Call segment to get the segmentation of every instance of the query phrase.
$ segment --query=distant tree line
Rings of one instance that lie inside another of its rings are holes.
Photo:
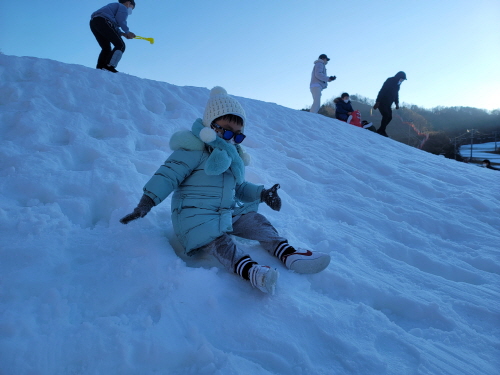
[[[458,149],[461,145],[473,143],[475,144],[498,141],[500,146],[500,109],[491,111],[470,107],[438,107],[427,109],[412,104],[402,103],[399,110],[393,110],[393,119],[388,128],[388,132],[391,138],[398,141],[434,154],[442,155],[446,157],[461,160]],[[380,124],[381,116],[378,110],[371,110],[375,100],[356,94],[350,96],[353,107],[361,112],[362,119],[373,122],[377,128]],[[332,98],[321,106],[319,113],[328,117],[335,118],[335,105]]]

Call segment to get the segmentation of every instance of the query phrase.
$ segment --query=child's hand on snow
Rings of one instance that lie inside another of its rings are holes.
[[[140,218],[144,217],[151,209],[154,205],[155,205],[153,201],[149,196],[145,195],[143,195],[138,205],[131,214],[129,214],[119,220],[123,224],[128,224],[129,222],[134,220]]]

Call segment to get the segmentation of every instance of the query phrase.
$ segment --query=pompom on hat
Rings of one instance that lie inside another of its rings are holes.
[[[244,110],[238,101],[229,95],[225,89],[219,86],[216,86],[211,90],[209,99],[206,106],[203,117],[203,125],[209,128],[214,120],[222,116],[230,114],[241,117],[243,121],[243,125],[246,125],[246,115]]]

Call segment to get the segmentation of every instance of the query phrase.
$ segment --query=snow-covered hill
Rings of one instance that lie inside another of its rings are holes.
[[[435,156],[326,117],[246,98],[239,98],[248,115],[246,147],[254,162],[247,170],[247,180],[267,186],[280,182],[284,209],[277,213],[264,206],[260,209],[294,245],[329,252],[333,260],[327,270],[315,275],[297,275],[286,270],[252,241],[238,241],[258,262],[278,267],[280,275],[276,296],[265,295],[209,259],[181,259],[175,254],[168,199],[144,218],[125,226],[117,221],[136,206],[143,186],[169,154],[168,140],[175,131],[188,128],[202,114],[209,92],[207,88],[183,87],[41,59],[0,55],[0,375],[138,374],[284,374],[289,375],[372,374],[497,374],[500,367],[500,230],[499,173]]]

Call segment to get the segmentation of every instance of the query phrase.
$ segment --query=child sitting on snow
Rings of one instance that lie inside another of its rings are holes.
[[[352,106],[351,102],[349,99],[349,95],[348,93],[344,93],[340,96],[333,100],[336,106],[335,115],[337,119],[346,122],[354,110]]]
[[[334,100],[336,107],[335,115],[337,119],[348,123],[352,125],[373,131],[377,131],[376,130],[372,123],[365,120],[361,121],[361,115],[360,111],[353,109],[348,93],[343,93],[342,95]]]
[[[275,268],[259,265],[237,247],[231,235],[258,241],[271,254],[279,258],[287,268],[299,273],[317,273],[326,268],[331,260],[328,254],[293,248],[277,231],[265,217],[257,212],[258,205],[263,201],[274,210],[279,211],[281,207],[281,200],[277,193],[278,183],[269,189],[245,181],[245,167],[249,161],[249,155],[244,152],[240,144],[245,138],[243,131],[247,125],[245,112],[239,103],[220,87],[213,87],[202,119],[195,120],[191,130],[174,133],[170,141],[170,147],[174,151],[144,187],[144,194],[134,211],[120,220],[123,224],[144,216],[173,192],[171,207],[173,228],[186,253],[191,255],[198,251],[208,252],[220,261],[227,269],[250,281],[251,285],[265,292],[273,294],[279,273]]]

